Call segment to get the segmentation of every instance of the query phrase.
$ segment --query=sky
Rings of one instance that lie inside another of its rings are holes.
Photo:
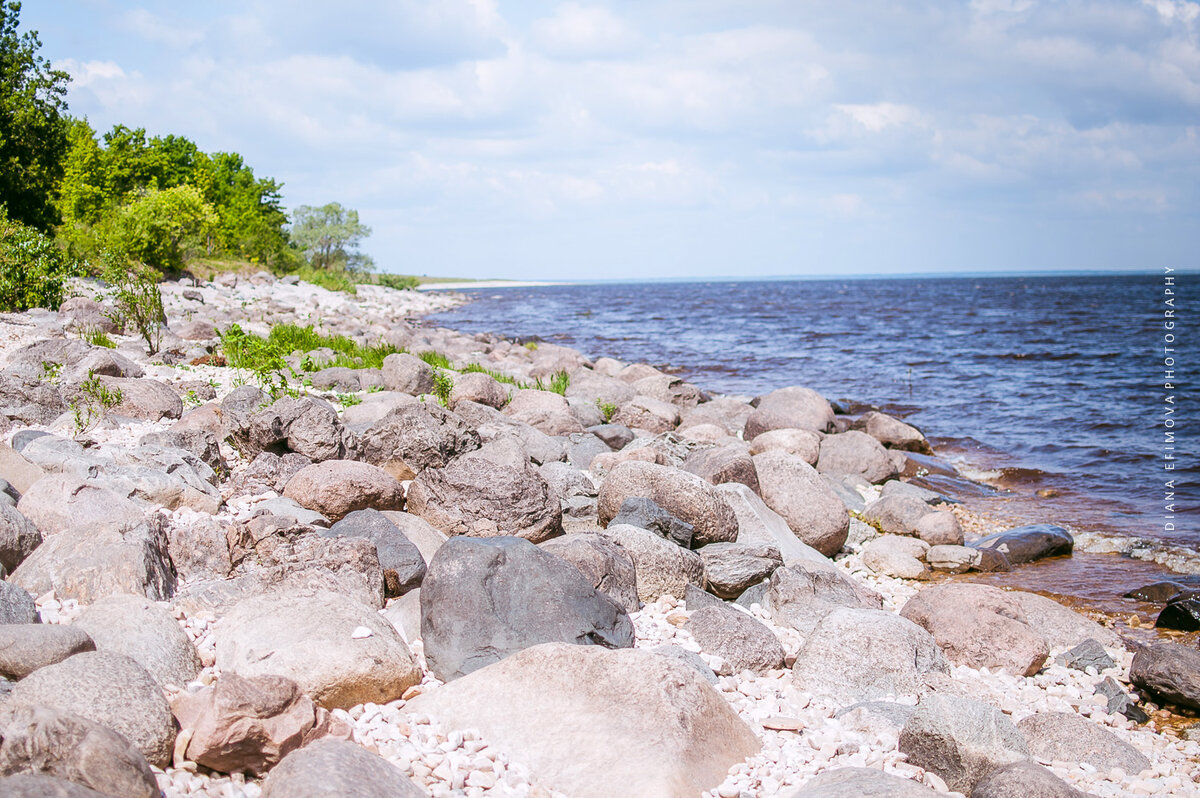
[[[1065,270],[1138,270],[1200,266],[1200,3],[1181,0],[977,0],[962,2],[755,0],[619,0],[603,3],[480,0],[116,2],[112,0],[25,0],[21,28],[39,30],[43,55],[72,75],[69,108],[102,132],[117,124],[191,137],[203,150],[240,152],[259,175],[280,179],[288,208],[340,201],[374,229],[363,248],[383,271],[446,276],[569,279]]]

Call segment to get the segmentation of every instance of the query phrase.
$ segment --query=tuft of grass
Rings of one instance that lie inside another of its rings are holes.
[[[522,345],[527,349],[531,351],[536,351],[538,348],[538,343],[535,341],[527,341]]]
[[[427,351],[419,353],[418,357],[431,366],[436,369],[442,369],[453,370],[452,362],[444,355],[434,351]]]
[[[610,423],[617,412],[619,408],[616,404],[609,402],[603,402],[599,397],[594,401],[601,413],[605,424]]]
[[[380,368],[384,358],[391,354],[401,353],[402,349],[383,342],[377,344],[363,345],[346,336],[321,333],[312,327],[292,324],[281,324],[273,327],[268,335],[267,342],[285,356],[297,351],[306,352],[322,348],[332,349],[335,354],[333,361],[324,367]]]
[[[421,282],[416,276],[384,273],[373,274],[374,282],[379,285],[396,290],[410,290],[415,289]]]
[[[116,343],[102,330],[98,328],[87,328],[82,331],[81,339],[92,345],[112,349],[116,349]]]
[[[552,375],[549,390],[552,392],[565,396],[568,387],[570,382],[570,374],[565,370],[558,370]]]
[[[454,385],[453,378],[446,371],[436,370],[433,376],[434,385],[433,392],[441,405],[447,406]]]
[[[361,397],[355,394],[342,394],[337,396],[337,400],[342,407],[346,408],[361,404],[363,400]]]
[[[483,373],[501,383],[509,384],[517,387],[523,389],[528,387],[526,383],[508,375],[494,370],[489,369],[476,363],[469,363],[460,371],[463,373]]]

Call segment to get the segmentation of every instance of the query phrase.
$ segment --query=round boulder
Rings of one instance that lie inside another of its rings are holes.
[[[763,432],[777,429],[794,428],[826,432],[834,427],[834,413],[828,401],[814,390],[801,387],[788,387],[771,392],[759,398],[756,407],[746,420],[744,434],[745,439],[752,440]]]
[[[331,798],[336,795],[351,798],[422,798],[427,793],[418,787],[396,766],[352,742],[334,739],[321,739],[288,754],[268,775],[262,786],[262,798]]]
[[[652,500],[671,515],[694,526],[693,546],[697,547],[716,542],[731,542],[737,539],[737,518],[726,499],[714,486],[698,476],[672,467],[638,461],[626,461],[616,466],[606,477],[601,487],[598,502],[599,524],[605,525],[616,516],[625,500],[631,497],[644,497]]]
[[[128,595],[115,595],[98,599],[72,625],[90,636],[99,651],[123,654],[137,660],[160,684],[182,688],[198,676],[201,666],[199,657],[187,634],[169,611],[142,596]]]
[[[878,483],[890,478],[896,471],[885,449],[876,439],[865,433],[853,430],[837,434],[827,435],[821,440],[818,460],[815,466],[819,472],[837,476],[858,476],[872,483]]]
[[[342,460],[329,460],[304,467],[288,481],[283,494],[303,507],[320,513],[333,521],[337,521],[354,511],[369,508],[380,510],[404,510],[404,488],[391,474],[381,468],[362,462]]]
[[[769,450],[753,457],[760,484],[762,499],[769,508],[783,517],[796,537],[826,556],[834,556],[845,543],[849,529],[849,514],[841,499],[832,490],[817,471],[799,456],[780,450]]]

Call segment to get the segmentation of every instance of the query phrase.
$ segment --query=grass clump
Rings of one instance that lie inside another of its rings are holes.
[[[453,378],[446,371],[435,370],[433,377],[433,393],[443,407],[448,406],[448,402],[454,385]]]
[[[486,375],[501,383],[509,384],[522,389],[526,388],[527,384],[515,378],[497,371],[489,369],[477,363],[469,363],[461,369],[462,373],[481,373]]]
[[[442,369],[453,370],[453,366],[450,360],[444,355],[435,351],[428,351],[419,353],[418,357],[426,363],[435,369]]]
[[[84,341],[92,345],[112,349],[116,349],[116,344],[102,329],[89,327],[83,330],[81,336]]]
[[[282,324],[273,327],[265,340],[284,357],[298,351],[304,353],[323,348],[331,349],[335,354],[333,360],[322,367],[381,368],[384,357],[404,351],[390,344],[383,343],[364,345],[346,336],[335,334],[331,335],[319,332],[312,327],[292,324]],[[312,363],[301,363],[305,370],[316,370]]]
[[[600,411],[605,424],[610,423],[618,411],[618,406],[614,403],[602,401],[600,398],[596,398],[595,403]]]
[[[536,390],[541,390],[556,393],[565,396],[568,387],[570,383],[570,375],[566,370],[560,369],[552,375],[548,384],[544,382],[541,378],[537,378],[534,386]]]
[[[123,395],[120,389],[110,388],[102,383],[93,370],[89,370],[88,377],[80,386],[78,395],[70,403],[76,435],[89,431],[103,418],[106,412],[123,402]]]

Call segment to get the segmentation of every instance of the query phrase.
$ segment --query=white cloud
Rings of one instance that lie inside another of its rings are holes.
[[[629,52],[636,42],[636,34],[610,10],[602,6],[586,6],[571,2],[558,6],[551,17],[536,20],[531,27],[531,39],[541,52],[564,58],[594,58],[618,55]]]
[[[910,106],[889,102],[882,102],[868,105],[840,105],[834,106],[870,132],[877,133],[889,128],[921,124],[922,116],[918,110]]]
[[[124,13],[123,18],[124,24],[131,30],[145,39],[174,48],[184,49],[197,44],[204,39],[204,31],[179,25],[172,25],[146,10],[140,8]]]

